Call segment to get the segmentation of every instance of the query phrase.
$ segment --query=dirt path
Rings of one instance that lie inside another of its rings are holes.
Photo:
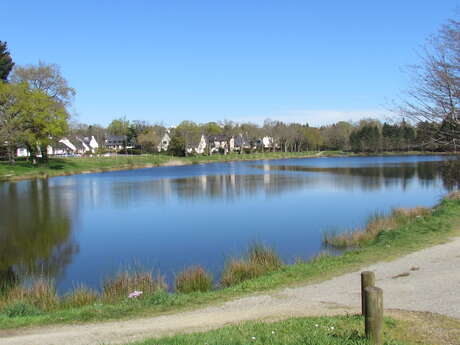
[[[317,284],[281,290],[273,293],[242,298],[219,305],[182,313],[164,316],[134,320],[71,326],[56,326],[20,331],[0,332],[0,344],[5,345],[64,345],[117,344],[180,332],[186,332],[216,328],[224,325],[241,321],[258,319],[271,320],[294,316],[333,315],[360,311],[360,272],[354,272]],[[460,237],[451,242],[426,249],[395,260],[376,264],[362,269],[375,271],[377,278],[377,285],[384,289],[384,300],[385,308],[433,312],[460,319]]]

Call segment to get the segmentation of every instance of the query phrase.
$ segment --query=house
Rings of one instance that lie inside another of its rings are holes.
[[[94,136],[91,136],[91,140],[89,141],[89,145],[91,149],[92,153],[95,153],[96,151],[99,147],[99,145]]]
[[[233,150],[241,152],[242,149],[249,149],[251,148],[250,144],[245,135],[241,134],[240,134],[236,136],[233,141]]]
[[[210,146],[210,153],[220,152],[226,154],[230,152],[233,152],[235,148],[235,140],[233,137],[229,137],[221,134],[222,135],[209,136],[207,139]]]
[[[273,138],[268,136],[264,136],[263,138],[259,139],[257,143],[259,147],[261,147],[265,149],[269,149],[273,147],[273,142],[274,142]]]
[[[124,148],[127,141],[127,136],[121,136],[109,135],[105,140],[105,147],[111,150],[120,150]]]
[[[157,148],[159,152],[163,151],[167,151],[168,150],[171,139],[170,135],[170,131],[168,129],[167,131],[163,136],[160,143],[157,147]]]

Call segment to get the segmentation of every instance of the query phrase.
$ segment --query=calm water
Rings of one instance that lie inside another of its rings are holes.
[[[44,273],[55,278],[61,292],[80,282],[99,288],[102,279],[131,264],[158,269],[170,279],[178,271],[191,264],[201,264],[218,275],[226,258],[241,253],[252,241],[259,241],[275,247],[288,263],[299,257],[308,258],[321,251],[322,231],[341,231],[364,224],[370,215],[376,212],[388,212],[392,207],[432,206],[448,191],[437,169],[443,157],[404,156],[399,157],[320,158],[228,163],[174,167],[166,167],[65,177],[0,184],[0,273],[13,269],[19,274]]]

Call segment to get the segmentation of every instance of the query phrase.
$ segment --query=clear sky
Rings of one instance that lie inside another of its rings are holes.
[[[14,61],[21,65],[41,61],[60,64],[63,75],[78,92],[73,107],[79,122],[107,124],[114,118],[124,116],[131,120],[137,119],[174,125],[186,118],[198,122],[226,119],[259,122],[266,118],[305,122],[316,125],[364,117],[384,117],[387,104],[407,86],[407,78],[401,69],[417,60],[417,51],[429,35],[435,33],[447,19],[454,16],[458,2],[449,0],[324,1],[292,0],[247,0],[121,1],[6,0],[1,4],[0,21],[0,40],[7,41]]]

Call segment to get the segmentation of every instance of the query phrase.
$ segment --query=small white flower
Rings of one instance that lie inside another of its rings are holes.
[[[256,337],[252,336],[254,337],[251,337],[252,340],[256,340]]]
[[[319,325],[317,324],[315,324],[315,327],[319,327]]]
[[[275,331],[272,331],[272,334],[275,334]]]
[[[329,329],[334,330],[334,327],[333,326]]]

